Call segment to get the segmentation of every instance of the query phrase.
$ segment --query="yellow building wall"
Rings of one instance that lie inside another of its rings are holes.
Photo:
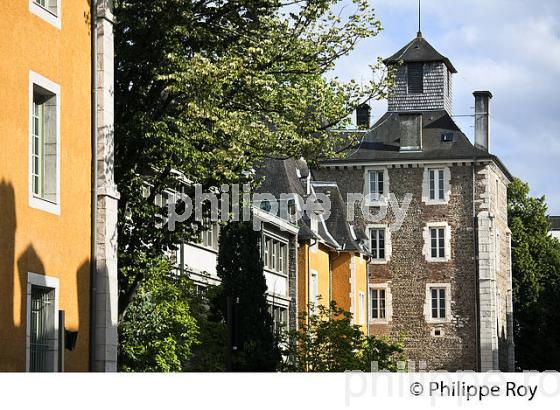
[[[311,246],[306,243],[302,243],[298,250],[298,306],[299,312],[305,312],[309,303],[309,289],[312,270],[317,272],[318,288],[318,293],[320,297],[319,304],[327,307],[330,302],[330,262],[329,249],[321,244]]]
[[[88,369],[89,322],[90,242],[91,115],[90,94],[91,75],[89,0],[61,0],[61,30],[30,12],[28,0],[2,1],[2,20],[0,27],[0,147],[0,371],[25,371],[26,356],[27,273],[31,272],[60,278],[59,308],[66,311],[66,329],[79,332],[75,352],[66,351],[65,362],[67,371],[84,371]],[[60,85],[60,154],[60,217],[28,206],[29,105],[29,74],[31,70]]]
[[[359,255],[348,252],[344,252],[333,256],[332,261],[332,295],[338,306],[347,311],[353,313],[354,323],[360,326],[360,328],[366,335],[368,330],[367,321],[367,272],[365,259]],[[364,297],[363,313],[360,311],[359,296],[361,291]],[[359,323],[362,316],[364,321]]]

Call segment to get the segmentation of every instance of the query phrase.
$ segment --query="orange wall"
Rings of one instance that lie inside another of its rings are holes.
[[[334,254],[332,258],[332,288],[333,300],[335,300],[338,306],[349,312],[353,312],[355,323],[359,325],[362,332],[367,333],[367,275],[365,259],[360,256],[347,252],[338,254]],[[359,297],[359,292],[363,292],[364,298],[364,323],[360,324]],[[352,279],[352,269],[355,273]]]
[[[91,161],[90,124],[90,72],[89,0],[61,0],[62,29],[60,30],[30,12],[28,0],[3,1],[3,21],[0,27],[0,157],[0,278],[0,370],[25,371],[26,293],[27,273],[32,272],[60,278],[59,308],[66,311],[66,329],[79,331],[77,349],[73,352],[66,351],[66,371],[87,370],[88,364],[90,253],[90,178]],[[29,70],[34,71],[59,85],[61,90],[60,165],[61,212],[60,217],[28,206],[29,105]]]

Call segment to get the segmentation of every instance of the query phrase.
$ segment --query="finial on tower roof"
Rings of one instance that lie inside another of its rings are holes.
[[[417,37],[421,38],[422,37],[421,26],[421,0],[418,0],[418,28]]]

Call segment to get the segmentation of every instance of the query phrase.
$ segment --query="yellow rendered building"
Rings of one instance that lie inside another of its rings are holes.
[[[18,0],[4,2],[4,21],[0,26],[0,178],[0,344],[0,371],[86,371],[92,367],[91,321],[92,237],[92,100],[92,32],[90,0]],[[64,311],[64,323],[59,322],[59,311]]]

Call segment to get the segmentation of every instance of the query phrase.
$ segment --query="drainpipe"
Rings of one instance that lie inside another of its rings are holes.
[[[90,371],[95,371],[96,322],[97,320],[96,316],[97,274],[97,242],[96,238],[97,226],[97,123],[97,51],[97,0],[90,0],[91,32],[91,126],[92,162],[91,199],[91,282],[90,286],[91,290],[90,299],[90,334],[89,367]]]
[[[479,284],[479,264],[478,241],[478,218],[476,212],[476,157],[473,157],[472,170],[472,195],[473,229],[473,242],[474,252],[475,274],[475,334],[476,340],[475,351],[476,371],[480,371],[481,366],[480,361],[480,328],[479,317],[480,313],[479,306],[480,301]]]

